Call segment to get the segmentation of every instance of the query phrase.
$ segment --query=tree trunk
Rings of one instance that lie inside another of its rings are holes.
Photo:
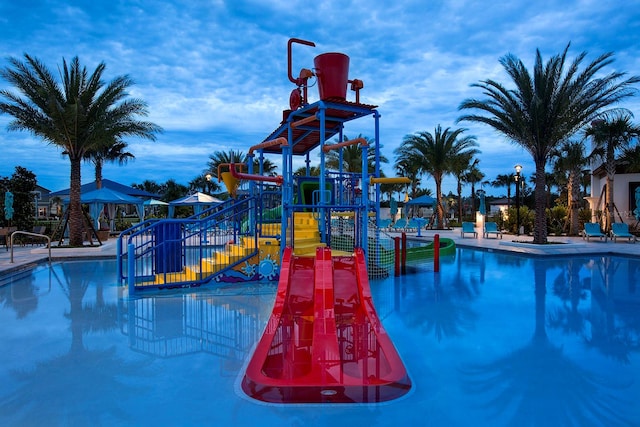
[[[546,191],[545,162],[535,159],[536,174],[535,187],[535,211],[534,234],[533,242],[537,244],[547,244],[547,229],[546,206]]]
[[[101,189],[102,187],[102,162],[97,160],[96,162],[95,160],[95,173],[96,189]]]
[[[458,213],[459,215],[458,220],[461,224],[462,220],[463,213],[462,192],[462,186],[460,180],[458,180],[457,188],[458,202]]]
[[[605,233],[611,231],[611,226],[614,221],[614,190],[613,190],[616,167],[614,145],[612,141],[610,141],[607,146],[607,150],[605,166],[606,172],[606,199],[605,212],[606,212],[604,228]]]
[[[441,177],[435,180],[436,186],[436,211],[437,225],[437,229],[442,229],[444,224],[443,222],[444,214],[443,216],[442,197],[442,179]]]
[[[580,202],[579,198],[580,194],[579,171],[571,171],[569,175],[567,190],[568,190],[569,222],[569,235],[573,236],[579,234],[579,214]]]
[[[71,158],[70,194],[69,211],[69,232],[70,246],[83,246],[83,234],[84,222],[81,203],[81,159]]]
[[[603,228],[604,228],[605,233],[611,231],[611,226],[614,221],[614,192],[613,190],[615,173],[611,174],[607,171],[606,186],[606,204],[605,208],[606,214],[606,221]]]

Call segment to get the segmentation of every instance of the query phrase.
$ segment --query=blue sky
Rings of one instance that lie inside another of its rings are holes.
[[[118,0],[34,0],[27,2],[9,1],[0,3],[1,67],[7,67],[7,57],[36,56],[54,70],[65,60],[77,56],[91,71],[102,61],[107,64],[106,79],[128,73],[136,83],[129,93],[148,102],[151,120],[165,129],[156,142],[134,139],[126,141],[136,158],[125,166],[105,165],[104,177],[127,184],[173,179],[185,184],[204,172],[210,154],[216,151],[244,150],[262,141],[278,126],[294,85],[287,78],[287,40],[292,37],[313,41],[317,47],[293,45],[293,73],[312,67],[314,56],[335,50],[350,55],[349,77],[364,80],[361,102],[379,106],[382,150],[392,163],[382,168],[392,176],[393,151],[406,135],[419,131],[431,131],[437,126],[468,128],[466,134],[476,136],[481,150],[479,167],[488,180],[513,171],[515,163],[522,163],[525,176],[534,171],[530,155],[483,125],[468,123],[456,124],[461,100],[482,95],[469,85],[490,78],[509,84],[498,60],[508,52],[518,56],[531,69],[537,47],[545,59],[562,51],[571,41],[570,58],[586,50],[588,62],[605,52],[614,51],[616,61],[606,71],[618,70],[640,75],[640,0],[492,1],[434,0],[424,1],[284,1],[210,0],[206,1]],[[0,176],[10,176],[19,165],[35,172],[40,185],[54,191],[69,187],[69,164],[58,149],[26,133],[6,131],[10,117],[0,115]],[[374,137],[372,121],[365,119],[347,123],[345,135]],[[93,168],[85,164],[82,171],[82,183],[94,180]],[[622,104],[636,114],[640,112],[640,97]],[[455,181],[449,177],[444,184],[444,192],[455,191]],[[432,178],[425,178],[422,186],[436,190]],[[507,190],[486,188],[490,194],[503,195]],[[318,100],[316,87],[310,89],[310,101]],[[0,88],[8,88],[7,83],[0,80]]]

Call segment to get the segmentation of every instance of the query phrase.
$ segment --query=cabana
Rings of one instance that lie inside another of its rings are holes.
[[[222,203],[222,200],[218,199],[214,197],[201,192],[197,192],[182,198],[169,202],[169,210],[168,214],[169,218],[174,217],[175,207],[180,206],[192,206],[194,210],[194,214],[197,214],[201,212],[205,209],[216,205]]]
[[[89,205],[89,209],[90,217],[94,222],[96,229],[100,229],[99,218],[106,204],[108,214],[110,221],[110,230],[114,230],[114,224],[116,213],[116,209],[117,205],[134,205],[136,209],[137,214],[142,222],[144,214],[143,204],[144,200],[107,188],[103,188],[96,190],[81,194],[81,203]]]
[[[170,204],[168,203],[160,200],[154,199],[149,199],[144,201],[144,215],[145,219],[150,213],[155,213],[156,209],[160,206],[167,206]]]

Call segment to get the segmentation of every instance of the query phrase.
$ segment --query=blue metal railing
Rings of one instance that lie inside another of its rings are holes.
[[[117,249],[119,278],[128,284],[131,291],[139,289],[185,287],[199,286],[210,281],[217,275],[254,256],[257,252],[257,235],[255,228],[245,226],[255,221],[257,210],[256,198],[246,198],[241,200],[231,200],[184,219],[171,219],[147,221],[123,232],[119,237]]]

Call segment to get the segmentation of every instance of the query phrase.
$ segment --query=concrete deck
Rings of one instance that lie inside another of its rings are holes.
[[[468,234],[462,239],[459,227],[452,230],[423,230],[418,238],[416,232],[407,233],[407,238],[431,241],[436,233],[443,237],[453,239],[459,247],[479,248],[539,256],[585,254],[612,254],[630,256],[640,256],[640,241],[636,243],[630,243],[626,240],[620,239],[616,243],[609,239],[605,242],[597,239],[584,240],[580,237],[563,237],[549,236],[549,245],[531,245],[532,237],[504,234],[502,239],[490,238],[483,238],[481,231],[475,239]],[[48,258],[48,249],[44,246],[15,246],[13,252],[13,262],[9,262],[11,251],[2,246],[0,250],[0,276],[11,271],[27,268],[39,263],[46,262]],[[52,260],[57,261],[70,259],[115,258],[117,239],[112,237],[101,246],[87,246],[80,248],[60,248],[52,247],[51,252]],[[389,233],[393,235],[399,235],[399,233]]]

